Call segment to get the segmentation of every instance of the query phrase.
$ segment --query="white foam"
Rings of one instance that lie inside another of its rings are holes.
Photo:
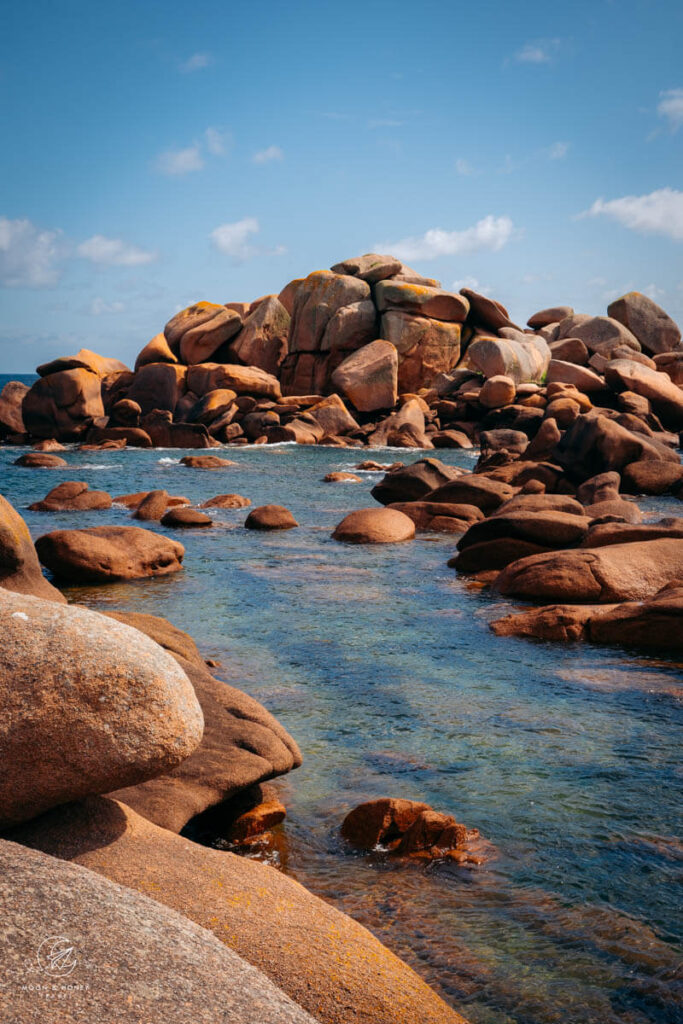
[[[158,460],[159,464],[169,465],[176,464],[180,464],[180,458],[163,457]]]

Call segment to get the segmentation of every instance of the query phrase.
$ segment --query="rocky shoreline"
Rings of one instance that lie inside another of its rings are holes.
[[[637,501],[640,496],[683,496],[683,472],[678,451],[683,420],[683,348],[679,329],[654,302],[634,292],[611,304],[606,317],[582,316],[563,306],[532,315],[527,331],[515,326],[499,303],[473,292],[449,293],[390,257],[369,255],[314,273],[255,303],[198,304],[176,315],[139,355],[134,374],[120,362],[84,351],[38,368],[40,379],[30,388],[13,381],[0,394],[0,427],[7,445],[35,444],[16,464],[59,471],[68,463],[54,452],[66,444],[117,450],[124,446],[198,448],[290,442],[348,447],[480,448],[473,473],[424,456],[409,464],[357,463],[387,472],[371,491],[377,505],[348,512],[331,535],[341,544],[409,543],[418,532],[452,533],[457,551],[449,564],[472,585],[533,604],[491,623],[496,635],[617,645],[672,653],[683,647],[675,625],[683,613],[683,517],[647,521]],[[57,934],[89,935],[101,912],[136,949],[144,947],[144,928],[176,935],[175,954],[158,949],[180,986],[163,1011],[171,1020],[215,1020],[215,1005],[234,1006],[242,1019],[395,1022],[463,1020],[367,931],[274,869],[179,835],[198,815],[217,814],[228,841],[247,844],[283,820],[284,810],[264,783],[301,765],[298,744],[258,702],[214,677],[190,636],[162,618],[118,610],[107,617],[74,605],[42,573],[41,562],[57,585],[149,578],[181,571],[186,546],[140,525],[57,529],[32,542],[24,521],[6,499],[0,497],[0,604],[7,640],[0,658],[7,710],[1,724],[7,772],[0,799],[9,919],[17,939],[11,1000],[18,1020],[33,1020],[43,994],[21,988],[22,967],[32,956],[31,935],[50,914]],[[356,808],[339,827],[351,845],[392,855],[476,865],[488,856],[482,837],[441,810],[390,796]],[[245,508],[244,528],[263,531],[301,529],[284,505],[249,507],[249,499],[235,493],[206,497],[199,507],[162,489],[116,496],[65,480],[30,507],[36,511],[100,511],[126,504],[133,519],[183,529],[212,527],[207,507]],[[109,972],[59,1019],[89,1019],[121,996],[113,982],[129,969],[114,957]],[[208,1002],[188,997],[200,943],[215,960]],[[232,460],[215,454],[183,457],[186,473],[228,469]],[[142,985],[130,989],[131,1020],[159,1010]],[[330,473],[324,481],[340,486],[363,483],[357,473]],[[67,896],[80,892],[80,916]]]

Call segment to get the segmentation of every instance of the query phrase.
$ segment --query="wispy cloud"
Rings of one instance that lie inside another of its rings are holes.
[[[559,140],[550,146],[547,152],[548,158],[551,160],[561,160],[565,158],[570,148],[570,144]]]
[[[271,145],[263,150],[255,152],[251,160],[256,164],[265,164],[271,162],[283,161],[284,157],[284,152],[278,145]]]
[[[63,253],[62,232],[55,230],[41,230],[28,219],[19,219],[11,220],[5,217],[0,217],[0,284],[6,287],[40,288],[53,286],[59,281]]]
[[[666,119],[672,132],[677,131],[683,124],[683,88],[677,88],[660,92],[660,99],[657,108],[658,115]]]
[[[475,170],[468,160],[460,158],[455,161],[455,169],[458,174],[462,176],[471,176],[475,174]]]
[[[155,252],[142,249],[118,239],[108,238],[102,235],[95,235],[77,246],[76,253],[80,257],[98,265],[119,266],[126,266],[130,267],[144,265],[154,262],[157,257]]]
[[[683,241],[683,192],[666,187],[641,196],[628,196],[606,201],[601,198],[597,199],[589,209],[578,215],[579,219],[588,217],[605,216],[621,224],[625,227],[642,233],[663,235],[677,241]]]
[[[236,222],[223,224],[215,228],[210,235],[213,244],[219,251],[228,256],[235,262],[244,262],[254,255],[256,250],[251,245],[250,238],[259,232],[260,228],[258,220],[252,217],[248,217]]]
[[[483,284],[475,277],[471,276],[467,276],[453,281],[451,285],[451,291],[457,292],[464,288],[483,294],[487,294],[491,292],[489,286]]]
[[[559,48],[560,44],[560,38],[553,38],[533,41],[527,43],[514,53],[513,60],[518,63],[535,64],[546,64],[551,63]]]
[[[180,63],[179,68],[182,73],[190,73],[204,69],[210,66],[213,62],[213,56],[208,53],[196,53]]]
[[[389,252],[403,260],[428,260],[443,256],[448,256],[485,250],[492,251],[499,251],[510,241],[515,232],[514,224],[508,216],[496,217],[489,215],[465,230],[446,231],[440,228],[429,229],[423,235],[404,238],[396,242],[381,242],[375,251]]]
[[[125,309],[124,302],[117,301],[107,302],[100,297],[96,297],[90,302],[89,312],[92,316],[97,316],[122,313]]]
[[[232,142],[232,137],[230,133],[209,126],[205,131],[204,136],[206,148],[209,154],[213,156],[220,156],[225,154],[229,148]]]
[[[200,170],[204,167],[204,161],[199,143],[195,143],[191,146],[177,150],[169,150],[159,155],[156,164],[158,170],[163,174],[169,176],[183,176],[189,173]]]

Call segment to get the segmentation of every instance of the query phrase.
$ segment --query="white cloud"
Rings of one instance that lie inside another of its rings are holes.
[[[580,218],[600,216],[607,216],[630,229],[644,233],[663,235],[678,241],[683,241],[683,192],[666,187],[641,196],[628,196],[608,201],[598,198],[589,209],[578,215]]]
[[[475,291],[481,294],[487,293],[490,289],[486,286],[481,284],[477,278],[472,276],[466,276],[466,277],[453,281],[451,285],[451,291],[456,292],[460,291],[460,289],[465,288]]]
[[[536,64],[541,64],[550,63],[560,44],[560,40],[556,38],[531,42],[526,44],[517,51],[514,55],[514,60],[521,63]]]
[[[252,156],[252,161],[257,164],[263,164],[275,161],[282,161],[284,158],[284,152],[278,145],[271,145],[265,149],[257,152]]]
[[[28,219],[11,220],[0,216],[0,283],[6,287],[24,287],[33,288],[50,287],[58,281],[60,274],[60,260],[62,255],[61,232],[55,231],[40,230]]]
[[[560,160],[565,158],[570,148],[570,143],[559,141],[553,144],[548,150],[548,157],[552,160]]]
[[[675,131],[683,125],[683,88],[678,88],[660,92],[660,100],[657,107],[657,112],[659,116],[667,119],[671,130]]]
[[[448,256],[485,250],[497,251],[503,248],[513,236],[515,229],[512,221],[508,216],[496,217],[489,215],[479,221],[472,227],[459,231],[445,231],[439,228],[428,229],[423,236],[408,237],[393,243],[389,242],[380,243],[374,251],[389,252],[403,260],[425,260],[434,259],[440,256]]]
[[[96,316],[120,313],[124,311],[125,307],[124,303],[119,301],[107,302],[100,297],[96,297],[92,301],[90,305],[89,311],[91,315]]]
[[[190,73],[195,71],[202,70],[209,66],[213,63],[213,57],[207,53],[195,53],[180,64],[180,70],[184,73]]]
[[[201,170],[204,166],[204,162],[199,144],[195,143],[191,146],[178,150],[169,150],[159,155],[157,159],[157,169],[163,174],[170,176],[181,176],[194,171]]]
[[[210,237],[215,247],[221,252],[229,256],[236,262],[245,262],[255,251],[249,243],[249,238],[260,230],[259,222],[255,218],[247,217],[237,222],[220,225],[211,232]]]
[[[223,155],[231,142],[231,137],[228,132],[224,132],[212,127],[208,127],[205,132],[206,148],[210,154],[216,156]]]
[[[127,243],[120,239],[113,239],[100,235],[95,235],[78,245],[76,252],[79,256],[95,264],[113,266],[137,266],[152,263],[156,258],[156,253],[144,250],[136,246]]]
[[[472,176],[475,172],[473,166],[465,159],[460,158],[455,161],[455,168],[457,173],[462,176]]]

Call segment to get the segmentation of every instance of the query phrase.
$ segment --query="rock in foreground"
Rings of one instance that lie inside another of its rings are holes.
[[[139,527],[102,526],[78,530],[59,530],[44,535],[36,540],[36,551],[41,562],[58,578],[70,583],[99,583],[169,574],[181,569],[185,549],[180,543]]]
[[[28,594],[48,600],[65,603],[63,595],[45,579],[28,529],[23,519],[6,499],[0,495],[0,587],[22,594]]]
[[[0,589],[0,618],[2,641],[0,668],[3,713],[0,723],[0,744],[4,766],[0,779],[0,824],[6,825],[33,817],[58,804],[140,782],[174,768],[194,751],[202,738],[203,716],[189,679],[171,657],[139,632],[83,608],[46,601]]]
[[[4,840],[0,844],[0,886],[4,928],[9,937],[4,964],[4,983],[0,990],[0,1013],[3,1019],[18,1024],[52,1020],[61,1024],[90,1024],[112,1020],[125,1024],[164,1020],[165,1024],[214,1024],[218,1021],[238,1021],[242,1024],[314,1024],[313,1019],[266,978],[208,932],[183,916],[140,893],[113,883],[84,868]],[[50,952],[66,952],[50,971]],[[39,962],[48,969],[36,973],[37,948],[44,950]],[[58,1002],[46,1002],[46,995],[61,997]]]

